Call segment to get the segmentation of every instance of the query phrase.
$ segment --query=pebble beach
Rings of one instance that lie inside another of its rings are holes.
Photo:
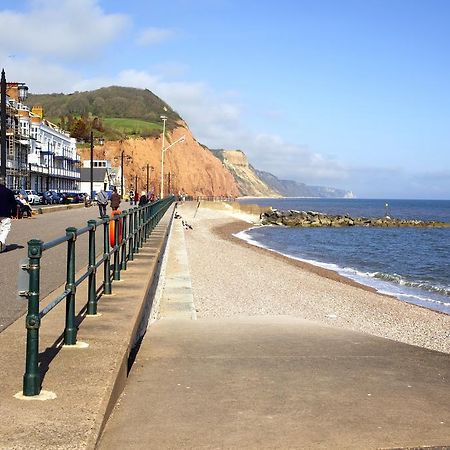
[[[389,296],[379,294],[373,290],[328,270],[282,256],[266,249],[256,247],[234,236],[238,232],[253,226],[259,222],[259,216],[233,210],[225,205],[221,208],[214,204],[214,210],[202,203],[198,209],[195,201],[178,205],[178,212],[193,228],[185,230],[186,241],[195,307],[199,318],[213,318],[274,315],[297,317],[336,327],[361,332],[450,354],[450,316],[406,303]]]

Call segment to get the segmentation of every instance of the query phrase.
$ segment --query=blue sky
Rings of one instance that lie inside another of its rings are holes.
[[[92,89],[113,84],[148,88],[170,104],[187,122],[195,137],[211,148],[242,149],[255,167],[271,172],[280,177],[317,185],[333,186],[351,190],[359,197],[396,198],[450,198],[450,7],[450,2],[437,0],[297,0],[261,1],[215,0],[128,1],[104,0],[32,0],[13,3],[0,0],[0,58],[9,80],[27,82],[31,92],[69,92]]]

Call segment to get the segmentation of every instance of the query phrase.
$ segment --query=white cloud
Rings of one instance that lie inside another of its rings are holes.
[[[4,10],[0,12],[0,38],[2,42],[0,56],[7,61],[7,79],[26,82],[33,93],[86,91],[112,85],[126,86],[149,89],[173,107],[186,121],[197,139],[212,148],[242,149],[249,157],[251,164],[260,169],[269,171],[280,177],[317,184],[329,183],[347,178],[347,170],[336,161],[313,152],[305,146],[292,144],[277,135],[259,134],[246,128],[244,110],[239,93],[234,91],[219,92],[204,82],[168,81],[167,66],[153,66],[153,71],[136,70],[132,68],[105,76],[86,77],[83,72],[84,68],[79,64],[75,70],[64,64],[80,56],[92,56],[114,40],[129,24],[128,16],[117,14],[107,14],[100,8],[98,0],[29,0],[29,10],[23,13]],[[175,30],[154,27],[143,30],[137,41],[143,45],[155,44],[174,37]],[[18,54],[13,58],[5,58],[10,54]]]
[[[7,55],[3,54],[0,49],[0,60],[7,61],[5,66],[6,77],[7,81],[14,81],[23,82],[27,84],[31,93],[37,94],[40,93],[48,93],[61,92],[68,93],[73,91],[74,82],[82,75],[75,70],[66,68],[58,64],[46,62],[37,57],[23,57],[25,58],[13,57],[7,58]]]
[[[166,41],[174,37],[176,33],[171,29],[158,28],[154,27],[150,27],[143,30],[139,35],[136,42],[140,45],[149,45],[158,44],[162,42]]]
[[[333,185],[337,182],[341,183],[346,181],[348,177],[348,169],[341,163],[333,159],[312,151],[305,145],[295,144],[288,142],[280,136],[273,134],[259,134],[255,135],[249,134],[244,151],[248,154],[250,161],[259,169],[268,171],[281,178],[290,179],[311,184],[329,184]]]
[[[115,39],[129,23],[127,16],[120,14],[105,14],[96,0],[29,0],[30,9],[23,13],[7,10],[0,11],[0,39],[3,48],[7,48],[9,54],[22,53],[68,59],[80,56],[86,57],[94,55],[101,47]]]
[[[345,184],[349,177],[349,170],[336,160],[311,151],[307,146],[293,144],[274,134],[258,134],[247,129],[244,124],[243,111],[239,96],[233,91],[219,94],[204,82],[169,82],[159,75],[130,69],[118,73],[115,77],[84,80],[74,85],[74,90],[89,90],[111,85],[118,85],[149,89],[169,104],[185,119],[194,135],[200,142],[212,148],[241,149],[247,154],[252,165],[259,169],[269,171],[282,178],[292,179],[310,184]]]

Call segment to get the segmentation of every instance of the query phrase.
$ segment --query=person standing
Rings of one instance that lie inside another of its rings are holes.
[[[142,191],[138,206],[141,207],[147,204],[148,203],[148,199],[145,191]]]
[[[113,211],[114,211],[118,210],[121,200],[121,199],[118,193],[117,192],[117,188],[115,187],[114,186],[113,191],[111,198],[110,205]]]
[[[0,253],[6,250],[6,240],[11,228],[11,218],[16,214],[17,210],[17,204],[16,200],[12,191],[6,187],[5,179],[2,177],[0,177]]]
[[[106,216],[106,209],[108,202],[108,197],[106,193],[102,188],[97,194],[97,202],[99,210],[99,215],[101,219],[105,216]]]
[[[130,190],[129,195],[130,206],[133,206],[134,197],[134,193],[133,190]]]

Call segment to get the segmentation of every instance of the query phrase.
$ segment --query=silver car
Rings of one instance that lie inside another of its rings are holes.
[[[39,195],[38,195],[36,191],[32,190],[25,190],[25,191],[27,194],[28,198],[28,202],[31,204],[40,204],[41,200]]]

